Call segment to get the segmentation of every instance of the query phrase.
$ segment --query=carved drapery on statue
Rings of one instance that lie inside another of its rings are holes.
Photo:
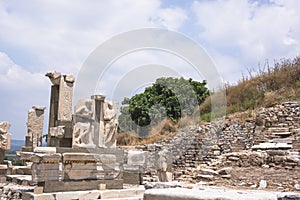
[[[0,163],[1,165],[4,161],[4,154],[5,150],[9,150],[10,149],[11,139],[11,134],[9,133],[8,132],[10,128],[11,124],[5,121],[4,122],[0,122]]]
[[[110,147],[115,147],[116,145],[116,138],[118,122],[118,105],[115,103],[109,102],[105,102],[104,105],[104,127],[105,129],[104,134],[104,138],[105,146]]]
[[[83,147],[92,148],[97,147],[112,148],[116,147],[116,134],[117,130],[118,110],[118,105],[104,100],[106,96],[98,95],[93,95],[91,99],[83,99],[79,100],[75,107],[75,115],[74,117],[75,123],[73,131],[73,147]]]

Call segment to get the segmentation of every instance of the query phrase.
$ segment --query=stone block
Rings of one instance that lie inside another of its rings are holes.
[[[5,176],[0,176],[0,183],[6,183],[7,179]]]
[[[35,147],[34,149],[34,153],[38,153],[51,154],[55,154],[56,152],[56,148],[54,147]]]
[[[42,194],[43,192],[43,187],[35,186],[34,189],[34,194]]]
[[[100,191],[100,198],[103,199],[112,199],[119,198],[119,194],[118,191],[114,190],[106,190],[104,191]]]
[[[59,163],[33,163],[31,169],[37,171],[52,170],[57,170],[57,172],[60,168],[60,167]]]
[[[116,155],[110,154],[95,154],[95,157],[97,161],[98,162],[102,163],[104,165],[112,165],[116,164],[117,160]]]
[[[97,170],[72,170],[74,169],[70,170],[66,169],[64,171],[64,179],[67,180],[91,180],[97,179]]]
[[[84,200],[91,199],[89,200],[95,199],[99,199],[100,195],[99,191],[88,191],[86,192],[81,193],[83,194],[79,194],[78,199],[79,200]]]
[[[130,165],[137,165],[141,166],[146,167],[147,163],[147,152],[143,151],[130,151],[132,150],[128,151],[128,156],[127,160],[128,158],[127,164]]]
[[[124,171],[123,178],[125,184],[131,184],[138,185],[142,184],[142,177],[141,173],[137,171],[133,172],[128,171]]]
[[[65,163],[64,166],[64,171],[73,170],[97,170],[97,163],[91,162],[93,163],[86,163],[82,162],[78,163],[75,162],[71,163]]]
[[[56,127],[50,127],[49,131],[49,135],[53,137],[62,138],[64,137],[65,133],[65,126],[58,126]]]
[[[99,184],[98,186],[98,190],[106,190],[106,184]]]
[[[32,162],[37,163],[57,163],[61,162],[61,154],[57,153],[53,154],[41,154],[35,153],[37,154],[31,154],[30,158],[29,158]]]
[[[107,189],[123,189],[123,180],[121,179],[117,179],[115,180],[92,180],[72,181],[50,181],[40,182],[39,181],[38,186],[44,187],[44,193],[56,192],[75,191],[95,190],[98,190],[98,185],[101,184],[105,184]]]
[[[55,200],[55,198],[53,194],[44,194],[46,193],[40,194],[35,194],[31,192],[23,192],[22,195],[22,200]]]
[[[95,157],[96,155],[95,154],[87,153],[63,153],[63,163],[74,162],[74,161],[79,162],[96,162]]]

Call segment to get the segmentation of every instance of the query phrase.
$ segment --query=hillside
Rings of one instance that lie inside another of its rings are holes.
[[[253,70],[249,70],[249,76],[242,76],[241,80],[235,85],[226,85],[226,91],[227,109],[226,113],[227,117],[232,114],[238,115],[240,120],[244,118],[249,117],[254,113],[253,111],[261,107],[270,107],[286,101],[296,101],[300,99],[300,56],[293,59],[288,59],[282,60],[271,67],[267,65],[263,68],[259,68],[256,72]],[[160,124],[159,132],[153,130],[149,137],[145,138],[137,138],[134,134],[130,134],[123,132],[118,135],[118,145],[133,145],[151,143],[162,139],[166,137],[172,137],[174,132],[178,131],[178,125],[183,126],[189,124],[189,117],[184,117],[176,124],[169,121],[171,120],[162,121],[163,125]],[[211,109],[211,96],[208,96],[203,103],[199,106],[201,121],[210,121]],[[218,95],[218,93],[212,93],[211,91],[210,95]]]
[[[249,70],[248,75],[242,77],[238,84],[232,85],[227,84],[226,89],[227,110],[227,114],[250,110],[261,107],[270,107],[285,101],[290,101],[299,100],[300,96],[300,58],[299,56],[293,59],[288,59],[282,60],[274,65],[273,67],[267,65],[258,69],[257,71]],[[211,97],[208,97],[203,104],[200,105],[200,111],[203,120],[209,121],[211,106]],[[216,93],[211,95],[217,95]]]
[[[11,149],[10,150],[11,152],[15,151],[19,151],[21,147],[25,145],[25,141],[23,140],[18,140],[12,139],[11,142]]]

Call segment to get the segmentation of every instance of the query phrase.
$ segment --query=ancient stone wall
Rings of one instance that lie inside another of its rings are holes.
[[[181,129],[174,137],[165,139],[153,144],[136,147],[139,149],[148,152],[148,158],[146,171],[153,172],[157,169],[157,161],[159,152],[164,149],[168,149],[170,159],[169,164],[171,163],[174,171],[180,169],[193,168],[204,164],[208,165],[229,166],[260,166],[267,165],[270,167],[279,165],[285,167],[294,167],[300,165],[299,159],[300,133],[300,104],[296,102],[288,102],[268,108],[261,108],[256,116],[243,120],[226,119],[224,123],[218,122],[201,124],[199,127],[193,126]],[[215,163],[217,159],[220,163]]]

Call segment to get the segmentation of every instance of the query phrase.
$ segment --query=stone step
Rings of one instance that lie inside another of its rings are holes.
[[[271,140],[268,141],[271,143],[283,143],[292,144],[293,139],[291,138],[275,138]]]
[[[282,137],[287,137],[292,135],[292,132],[272,132],[272,135]]]
[[[265,150],[270,149],[290,149],[294,147],[290,144],[284,143],[274,143],[264,142],[266,143],[261,143],[258,145],[253,145],[251,148],[251,149],[256,150],[261,149]]]
[[[267,131],[272,132],[289,132],[289,128],[287,127],[271,127],[267,129],[269,130]]]

